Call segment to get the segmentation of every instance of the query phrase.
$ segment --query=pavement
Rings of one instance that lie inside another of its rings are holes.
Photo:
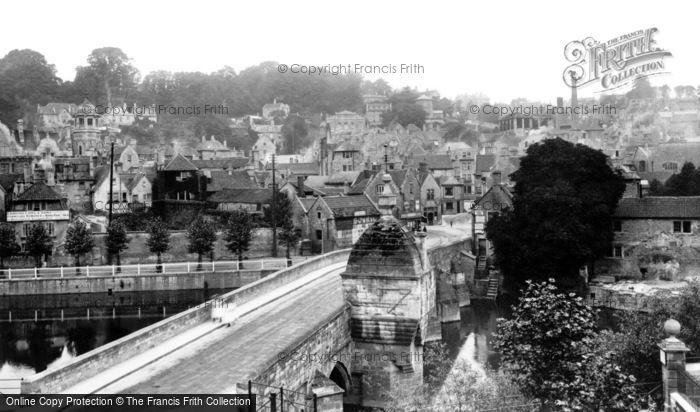
[[[443,216],[441,225],[425,226],[427,229],[426,245],[429,249],[450,243],[458,240],[462,240],[471,237],[471,215],[466,213]]]
[[[343,308],[344,303],[340,273],[345,270],[346,263],[340,263],[312,272],[300,279],[237,307],[238,319],[229,327],[222,323],[207,322],[173,338],[154,348],[102,372],[94,377],[63,391],[67,394],[160,393],[235,393],[237,383],[246,381],[268,362],[274,359],[292,343],[307,336],[310,326],[317,324]]]

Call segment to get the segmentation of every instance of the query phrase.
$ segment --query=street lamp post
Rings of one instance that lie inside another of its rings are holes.
[[[276,187],[275,154],[272,154],[272,197],[271,212],[272,234],[272,257],[277,257],[277,244],[276,209],[276,204],[277,196],[276,197],[277,188]]]

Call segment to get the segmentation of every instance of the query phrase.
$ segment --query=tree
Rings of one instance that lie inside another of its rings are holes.
[[[674,87],[675,94],[677,99],[679,99],[683,97],[685,93],[685,87],[681,85],[678,85]]]
[[[129,92],[134,92],[138,81],[139,74],[137,69],[131,64],[131,60],[121,49],[113,47],[104,47],[92,51],[87,60],[88,65],[79,67],[76,70],[75,86],[83,90],[84,93],[101,91],[97,98],[103,98],[108,107],[113,105],[113,97],[115,94],[122,99],[126,98]]]
[[[654,89],[649,82],[649,79],[646,77],[639,77],[635,79],[634,84],[631,90],[627,94],[628,99],[650,99],[655,98],[656,93]]]
[[[580,283],[579,268],[606,254],[612,246],[613,236],[612,215],[625,188],[624,179],[609,167],[605,155],[601,152],[579,144],[575,145],[558,138],[531,145],[522,159],[520,169],[511,175],[511,179],[516,182],[512,207],[489,219],[485,230],[494,247],[496,262],[505,275],[515,282],[521,284],[527,279],[540,279],[555,278],[563,285],[574,286]]]
[[[197,253],[198,257],[197,271],[202,270],[202,254],[213,252],[214,245],[217,239],[215,226],[210,221],[200,216],[198,216],[187,228],[186,236],[189,242],[188,247],[188,251],[191,253]]]
[[[693,196],[700,195],[700,173],[692,162],[685,162],[682,167],[680,173],[670,176],[666,182],[662,191],[665,196]]]
[[[276,202],[274,210],[275,214],[275,220],[278,228],[284,224],[285,220],[292,217],[293,211],[292,205],[291,201],[287,195],[287,193],[283,191],[279,191],[276,196]],[[264,218],[267,223],[271,225],[272,223],[272,207],[264,208]]]
[[[162,269],[161,254],[167,251],[170,247],[170,233],[165,223],[159,218],[155,218],[150,223],[147,228],[149,236],[147,242],[150,252],[157,254],[157,265],[156,269],[159,273]]]
[[[29,114],[35,112],[37,104],[45,104],[57,97],[62,82],[56,75],[55,66],[48,63],[43,55],[35,51],[28,49],[19,50],[15,49],[11,51],[0,60],[0,122],[10,125],[22,118],[29,118]]]
[[[67,253],[75,257],[76,272],[79,272],[80,262],[80,256],[91,251],[94,246],[94,239],[92,233],[89,229],[86,224],[81,221],[76,221],[75,223],[69,226],[66,233],[64,248]]]
[[[127,235],[125,226],[120,220],[113,220],[109,225],[107,229],[107,236],[105,239],[105,243],[110,262],[113,255],[116,255],[117,270],[121,271],[120,253],[126,249],[130,240]]]
[[[541,400],[543,404],[556,410],[613,411],[624,411],[635,410],[637,403],[633,376],[623,373],[615,362],[613,354],[600,344],[601,338],[595,331],[597,318],[593,309],[583,303],[583,299],[573,294],[558,293],[553,278],[546,282],[538,283],[527,282],[527,288],[521,296],[511,319],[498,319],[495,348],[501,352],[504,370],[511,373],[524,396]]]
[[[281,226],[281,230],[279,234],[278,239],[281,245],[286,247],[286,255],[288,266],[291,265],[291,260],[290,251],[292,247],[294,247],[301,237],[301,230],[295,227],[291,218],[292,217],[287,216]]]
[[[227,219],[224,237],[227,249],[231,252],[237,255],[240,268],[240,264],[243,259],[243,253],[248,250],[252,236],[252,232],[254,225],[252,220],[249,214],[242,210],[234,210]]]
[[[5,259],[16,255],[20,251],[20,247],[16,240],[16,235],[14,227],[12,224],[4,223],[0,223],[0,269],[4,269],[4,265]]]
[[[35,266],[40,268],[42,258],[47,254],[51,253],[53,249],[53,241],[46,229],[42,224],[33,224],[29,227],[26,239],[26,250],[29,255],[35,258]]]

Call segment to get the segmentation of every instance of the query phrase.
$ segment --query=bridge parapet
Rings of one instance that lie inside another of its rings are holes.
[[[21,393],[58,393],[95,376],[106,369],[113,367],[163,343],[172,338],[206,322],[211,320],[211,303],[207,302],[179,313],[72,359],[68,364],[56,369],[49,369],[27,378],[21,384]],[[280,287],[300,279],[310,272],[335,264],[347,261],[350,251],[346,249],[329,253],[310,259],[274,273],[266,277],[216,298],[221,302],[239,305],[249,302],[255,298],[271,292]]]

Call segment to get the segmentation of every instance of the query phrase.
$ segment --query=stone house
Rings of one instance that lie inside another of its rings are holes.
[[[418,181],[420,184],[420,208],[422,212],[423,221],[429,225],[440,224],[442,216],[442,189],[433,175],[427,171],[425,163],[421,163],[418,172]]]
[[[597,275],[609,275],[618,278],[647,279],[680,280],[689,275],[697,274],[700,269],[700,197],[643,197],[621,199],[614,214],[613,228],[615,235],[613,245],[607,257],[596,262],[594,270]]]
[[[309,228],[312,251],[319,253],[325,253],[335,250],[351,247],[369,226],[380,217],[380,212],[366,195],[359,196],[344,196],[318,197],[308,209]]]
[[[65,234],[70,222],[70,211],[66,200],[44,182],[37,182],[11,200],[7,217],[7,222],[15,224],[15,231],[18,237],[18,243],[22,246],[22,251],[26,251],[26,237],[32,224],[40,224],[44,226],[54,242],[54,247],[63,242]]]
[[[223,189],[215,193],[209,197],[208,202],[214,204],[217,210],[226,211],[243,210],[252,214],[262,214],[264,208],[267,208],[271,204],[273,195],[271,189],[254,188],[243,188],[241,189]]]
[[[512,200],[513,196],[506,186],[501,184],[495,184],[480,198],[474,204],[471,209],[472,218],[471,221],[472,227],[473,253],[477,258],[477,266],[481,265],[485,265],[485,259],[493,253],[491,243],[486,237],[485,228],[488,221],[493,217],[499,214],[505,209],[512,208],[513,204]],[[476,267],[479,269],[484,269],[484,267]]]

